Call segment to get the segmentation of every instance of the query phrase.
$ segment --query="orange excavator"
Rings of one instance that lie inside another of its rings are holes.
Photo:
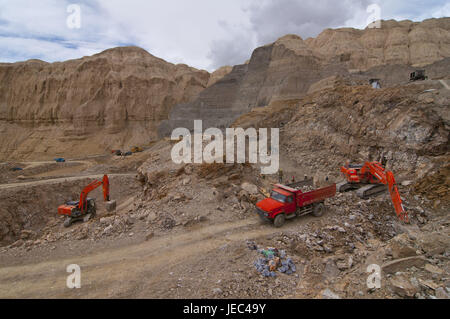
[[[337,192],[344,192],[357,189],[357,195],[361,198],[366,199],[371,196],[385,191],[387,184],[394,208],[399,219],[405,222],[409,222],[408,215],[403,206],[402,202],[394,176],[391,171],[386,171],[381,163],[375,161],[373,162],[367,162],[363,165],[355,165],[347,164],[340,169],[347,181],[337,184]]]
[[[96,214],[96,207],[95,200],[87,197],[89,193],[100,186],[103,186],[103,196],[105,201],[110,201],[109,194],[109,179],[107,175],[104,175],[102,181],[95,180],[83,189],[81,193],[79,201],[72,201],[58,207],[58,215],[66,216],[66,219],[64,223],[64,227],[70,227],[73,222],[80,220],[87,221]]]

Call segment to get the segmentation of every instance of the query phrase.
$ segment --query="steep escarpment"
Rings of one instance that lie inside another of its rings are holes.
[[[369,79],[378,78],[385,87],[409,82],[409,73],[420,67],[426,69],[429,77],[433,79],[439,79],[448,77],[450,50],[450,18],[424,20],[423,22],[400,21],[382,21],[381,28],[360,30],[348,28],[324,31],[316,38],[303,39],[296,35],[287,35],[268,45],[258,48],[254,51],[248,64],[235,66],[232,71],[200,94],[196,100],[190,103],[178,105],[172,109],[170,120],[163,123],[160,128],[160,134],[165,135],[178,125],[191,128],[194,119],[202,119],[214,126],[221,127],[228,125],[240,115],[249,112],[252,108],[266,106],[277,100],[296,99],[302,98],[311,88],[324,79],[338,75],[355,84],[368,84]]]
[[[123,47],[108,50],[91,57],[51,64],[36,60],[11,64],[0,64],[0,131],[3,137],[0,141],[0,159],[26,158],[31,159],[48,158],[55,155],[78,156],[100,154],[111,148],[127,148],[136,144],[145,144],[156,138],[156,129],[160,121],[167,118],[173,105],[193,100],[208,84],[210,74],[184,65],[174,65],[153,56],[144,50],[136,47]]]
[[[390,20],[381,22],[381,28],[375,28],[360,30],[345,28],[335,30],[327,29],[314,39],[307,39],[306,42],[313,51],[328,60],[338,57],[347,64],[350,69],[367,70],[373,67],[386,64],[405,64],[420,67],[430,64],[450,55],[450,44],[449,40],[450,24],[450,18],[443,18],[439,19],[430,19],[420,22]]]
[[[231,72],[233,68],[232,66],[225,66],[221,67],[212,73],[211,74],[208,84],[208,88],[209,87],[213,85],[223,77]]]
[[[134,145],[144,145],[159,137],[169,135],[175,127],[192,127],[194,119],[203,119],[205,127],[226,127],[239,117],[257,107],[264,107],[280,101],[301,99],[307,94],[332,86],[336,76],[353,85],[367,84],[370,78],[379,78],[383,88],[409,82],[409,73],[420,67],[426,69],[429,79],[447,79],[450,60],[450,18],[426,20],[422,22],[400,21],[383,21],[380,29],[359,30],[347,28],[323,31],[319,36],[305,40],[296,35],[286,35],[275,42],[256,49],[248,63],[231,67],[223,67],[211,74],[183,65],[174,65],[151,55],[144,50],[135,47],[115,48],[90,57],[52,64],[37,60],[11,64],[0,64],[0,132],[4,138],[0,139],[0,160],[31,159],[50,159],[55,156],[74,157],[101,154],[110,149],[128,149]]]

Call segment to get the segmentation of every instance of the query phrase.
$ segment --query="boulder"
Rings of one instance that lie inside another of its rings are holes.
[[[425,266],[425,270],[431,273],[440,275],[444,273],[444,271],[438,267],[435,266],[431,264],[426,264]]]
[[[412,257],[402,258],[400,259],[396,259],[392,261],[386,263],[382,266],[382,270],[386,273],[392,274],[397,272],[402,271],[408,268],[414,267],[419,268],[423,267],[426,263],[426,258],[422,256],[414,256]]]
[[[415,256],[417,255],[416,251],[418,250],[412,246],[412,242],[410,240],[410,236],[408,232],[404,232],[390,240],[388,245],[387,246],[388,250],[389,248],[392,253],[392,257],[393,255],[394,259],[398,259]]]
[[[412,247],[408,246],[399,245],[396,243],[395,243],[391,245],[392,256],[396,259],[398,259],[415,256],[417,255],[416,251],[417,250]]]
[[[403,297],[412,297],[417,293],[419,292],[419,289],[411,283],[409,279],[404,276],[400,275],[394,277],[390,279],[390,287],[392,291]]]
[[[113,229],[114,226],[112,225],[110,225],[103,230],[103,235],[110,235],[112,233]]]
[[[241,188],[247,192],[248,194],[253,195],[257,195],[259,194],[258,187],[256,185],[246,182],[245,182],[241,184]]]
[[[446,251],[450,249],[450,240],[448,236],[444,234],[441,234],[436,232],[434,233],[428,234],[419,238],[418,239],[418,243],[421,248],[425,251],[427,256],[432,256],[442,254]]]

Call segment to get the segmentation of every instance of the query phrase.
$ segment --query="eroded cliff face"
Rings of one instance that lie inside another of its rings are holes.
[[[324,31],[316,38],[303,39],[296,35],[287,35],[270,44],[256,49],[247,63],[232,67],[224,67],[211,74],[183,65],[173,65],[151,55],[144,50],[134,47],[114,48],[91,57],[51,64],[36,60],[11,64],[0,64],[0,160],[29,159],[50,159],[55,156],[74,157],[102,154],[111,149],[128,149],[134,145],[144,145],[159,137],[169,135],[175,127],[192,128],[195,119],[203,119],[205,127],[228,127],[235,119],[257,107],[263,107],[281,101],[301,99],[307,94],[333,85],[336,76],[346,80],[348,84],[367,84],[369,78],[380,78],[383,88],[409,82],[409,73],[419,67],[425,68],[430,79],[447,78],[450,61],[450,18],[424,20],[420,23],[408,21],[383,21],[380,29],[357,30],[348,28]]]
[[[207,86],[211,74],[183,65],[174,65],[153,56],[144,50],[136,47],[122,47],[105,51],[91,57],[51,64],[36,60],[11,64],[0,64],[0,153],[0,159],[43,159],[58,155],[73,157],[100,154],[111,148],[127,148],[136,144],[146,144],[156,137],[156,129],[160,121],[167,118],[172,107],[176,104],[191,101]]]
[[[406,64],[418,67],[424,66],[450,56],[450,17],[441,19],[429,19],[419,23],[407,20],[398,22],[394,20],[382,21],[380,29],[375,28],[362,30],[347,28],[334,30],[328,29],[324,31],[316,38],[306,40],[307,45],[316,53],[328,59],[338,56],[347,63],[350,69],[367,70],[373,67],[386,64]]]
[[[245,128],[276,127],[280,128],[280,159],[289,163],[290,171],[285,170],[286,176],[299,175],[299,171],[323,181],[326,176],[333,177],[337,180],[341,179],[339,168],[348,160],[352,163],[363,163],[369,160],[379,160],[384,155],[388,161],[388,168],[394,171],[400,182],[406,179],[418,179],[434,174],[449,163],[450,93],[439,81],[430,81],[410,83],[381,89],[374,89],[368,86],[348,85],[338,78],[334,86],[307,95],[302,99],[274,103],[266,108],[258,108],[240,117],[232,126]],[[440,184],[446,184],[445,178]]]
[[[211,74],[209,81],[207,86],[209,87],[213,85],[218,81],[231,72],[233,68],[232,66],[225,66],[221,67],[212,73]]]
[[[425,67],[428,77],[438,79],[448,77],[450,50],[450,18],[424,20],[420,23],[408,21],[382,21],[380,29],[372,29],[358,30],[349,28],[324,30],[317,38],[304,40],[296,35],[287,35],[268,45],[258,48],[254,51],[248,64],[235,66],[232,71],[200,94],[196,100],[190,103],[178,105],[172,109],[169,121],[163,121],[159,131],[161,135],[167,135],[175,127],[181,126],[191,128],[195,119],[202,119],[214,127],[224,127],[230,124],[240,115],[249,112],[252,108],[266,106],[280,100],[298,99],[321,86],[320,81],[338,75],[355,84],[368,84],[369,78],[380,78],[383,87],[391,86],[409,82],[409,73],[420,67]]]

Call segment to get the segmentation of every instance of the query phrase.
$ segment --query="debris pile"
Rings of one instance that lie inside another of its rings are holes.
[[[303,193],[304,193],[312,191],[316,189],[314,186],[310,185],[306,185],[299,188]]]
[[[259,272],[265,277],[276,277],[276,271],[290,275],[296,272],[296,268],[295,264],[290,257],[286,258],[286,254],[285,250],[279,250],[275,248],[270,247],[266,249],[260,249],[257,251],[265,257],[263,258],[258,258],[254,263],[257,270]]]
[[[450,201],[450,178],[449,180],[450,172],[450,164],[445,165],[447,166],[442,167],[439,171],[434,174],[428,175],[421,179],[415,184],[414,189],[415,193],[425,196],[431,200],[437,200]]]

